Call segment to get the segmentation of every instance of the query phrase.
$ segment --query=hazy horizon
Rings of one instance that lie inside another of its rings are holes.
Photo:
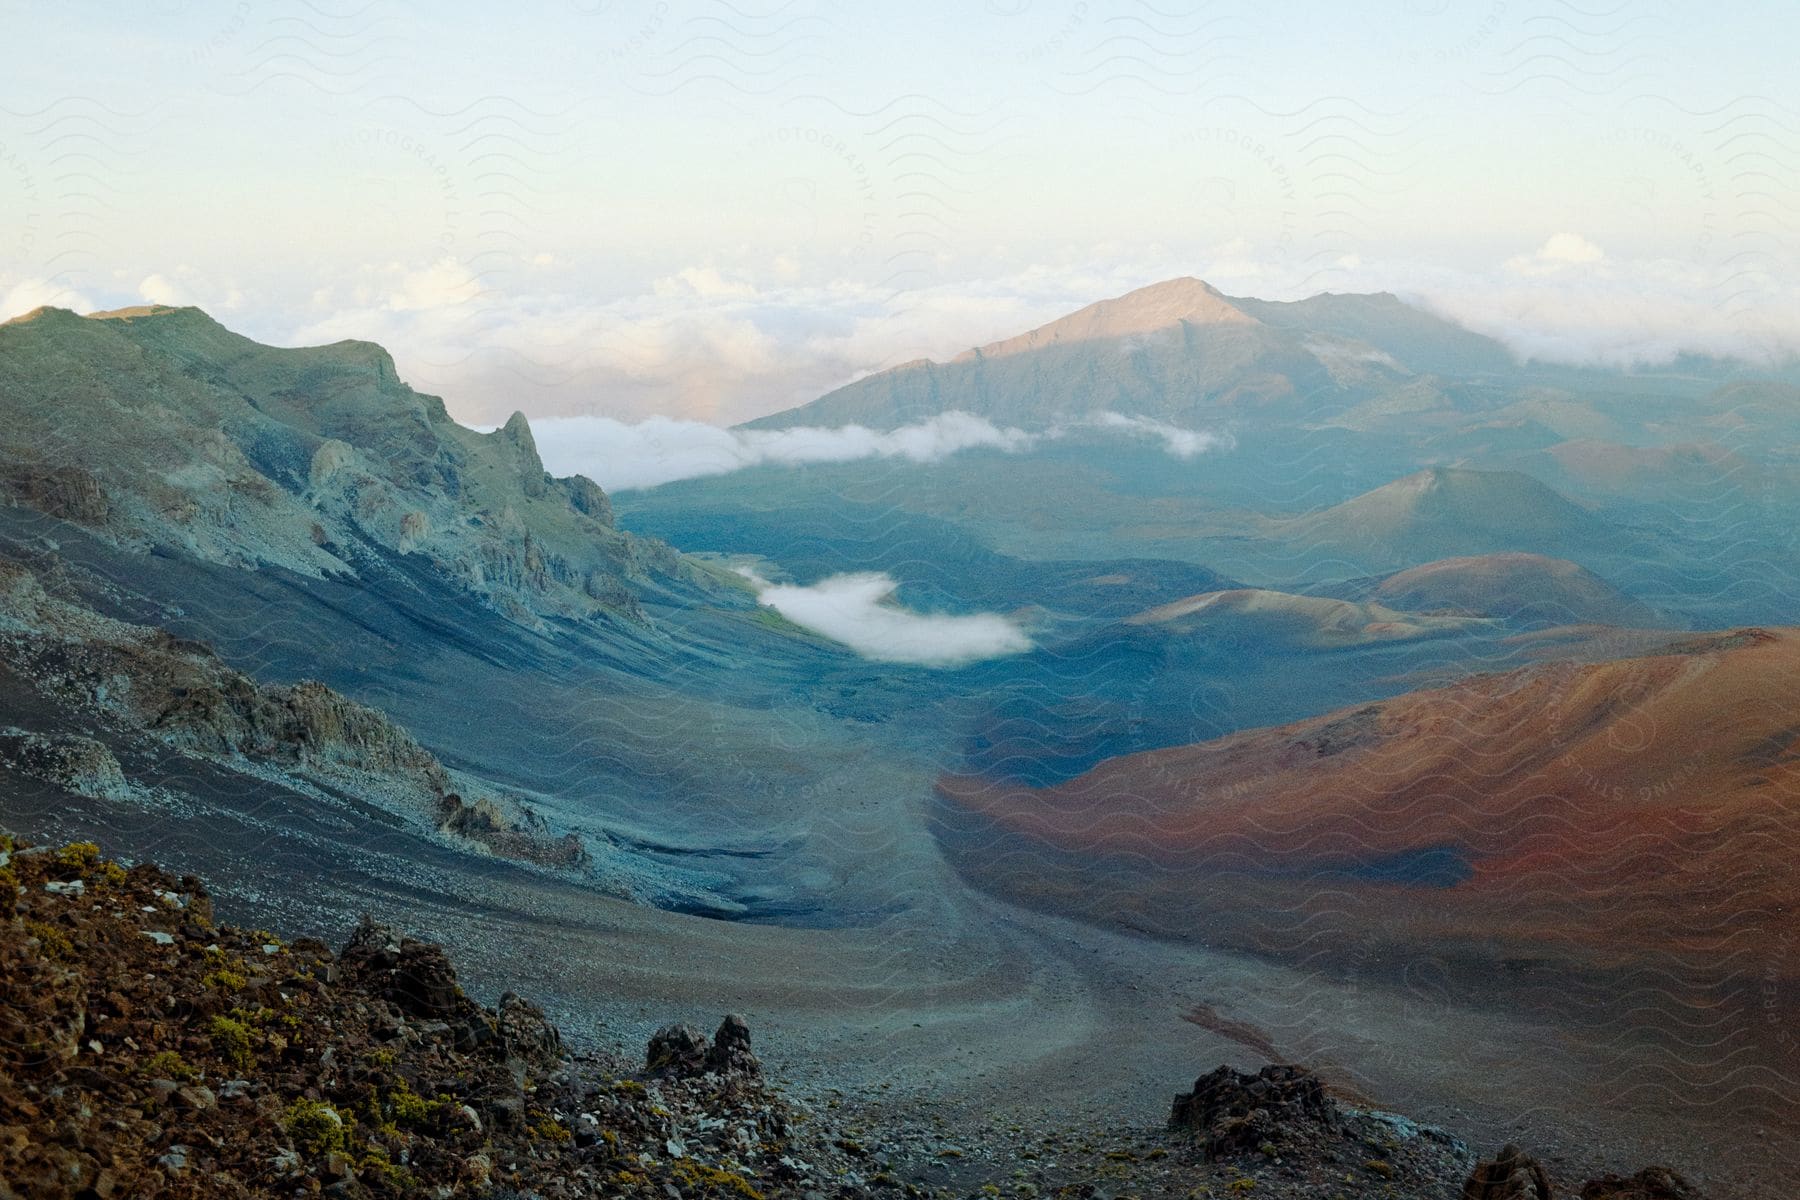
[[[1800,204],[1797,112],[1770,7],[1632,3],[1594,12],[1564,4],[1399,2],[1357,9],[991,1],[898,26],[878,13],[824,2],[761,7],[571,2],[488,27],[471,6],[281,4],[262,9],[171,0],[141,14],[42,9],[15,13],[0,112],[0,319],[48,302],[87,311],[145,302],[196,303],[241,332],[282,345],[365,337],[392,348],[406,377],[470,421],[531,416],[674,417],[729,423],[800,404],[864,372],[1017,333],[1093,301],[1176,275],[1198,275],[1231,294],[1287,300],[1322,291],[1396,291],[1540,359],[1658,362],[1681,350],[1766,357],[1797,346],[1791,217]]]

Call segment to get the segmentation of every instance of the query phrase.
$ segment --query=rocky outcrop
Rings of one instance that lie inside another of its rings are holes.
[[[723,1019],[706,1056],[707,1070],[715,1074],[755,1075],[760,1073],[760,1063],[751,1048],[748,1024],[741,1015],[728,1014]]]
[[[528,1072],[541,1072],[553,1069],[562,1056],[563,1048],[560,1033],[538,1006],[509,991],[502,995],[497,1008],[496,1034],[509,1063],[517,1062]]]
[[[1665,1167],[1653,1166],[1642,1169],[1632,1176],[1622,1176],[1611,1173],[1584,1183],[1579,1192],[1580,1200],[1700,1200],[1700,1195],[1685,1178]]]
[[[645,1071],[678,1078],[693,1078],[705,1076],[752,1078],[761,1074],[761,1064],[751,1049],[748,1024],[741,1015],[727,1014],[711,1041],[700,1029],[688,1024],[671,1024],[658,1029],[648,1044],[645,1057]]]
[[[571,505],[578,511],[610,527],[614,521],[614,513],[610,498],[596,483],[584,476],[576,475],[559,481],[569,498]]]
[[[1247,1153],[1319,1130],[1336,1130],[1341,1122],[1337,1106],[1316,1076],[1300,1066],[1269,1065],[1250,1075],[1223,1065],[1198,1079],[1190,1092],[1176,1095],[1167,1124],[1171,1129],[1191,1134],[1201,1141],[1209,1158],[1224,1158]]]
[[[0,326],[0,404],[9,416],[0,430],[0,500],[77,524],[119,545],[247,568],[274,566],[308,575],[357,575],[404,556],[521,623],[548,630],[547,618],[643,621],[638,591],[709,585],[669,548],[616,530],[609,498],[591,479],[548,476],[522,413],[487,434],[452,421],[440,399],[415,392],[399,380],[387,352],[359,341],[296,350],[264,346],[229,332],[198,310],[151,306],[85,317],[49,308]]]
[[[1547,1172],[1537,1160],[1526,1154],[1517,1146],[1509,1143],[1492,1159],[1478,1163],[1465,1184],[1462,1193],[1463,1200],[1553,1200],[1553,1192]]]
[[[644,1069],[648,1072],[679,1077],[694,1077],[705,1073],[709,1044],[706,1035],[699,1029],[691,1025],[678,1023],[661,1027],[652,1036],[646,1048]]]
[[[1461,1200],[1554,1200],[1556,1195],[1548,1170],[1536,1159],[1510,1142],[1491,1159],[1477,1163],[1463,1187]],[[1578,1189],[1579,1200],[1701,1200],[1700,1195],[1685,1178],[1663,1166],[1650,1166],[1626,1177],[1612,1172],[1586,1182]]]
[[[465,1002],[450,960],[440,946],[403,937],[390,927],[377,923],[365,915],[338,958],[347,978],[373,994],[391,1002],[410,1017],[441,1019],[471,1015],[463,1009],[473,1007]]]
[[[129,786],[116,759],[106,747],[92,738],[72,734],[46,735],[13,728],[0,729],[0,762],[24,775],[45,781],[79,795],[116,799],[129,795]]]
[[[14,469],[1,480],[13,503],[33,509],[55,518],[86,526],[104,526],[112,512],[105,490],[92,474],[80,468],[65,466],[43,466],[27,464]]]
[[[112,750],[96,735],[165,752],[171,749],[234,770],[275,771],[300,786],[349,791],[495,855],[558,869],[578,868],[589,860],[585,848],[574,834],[559,836],[524,801],[450,770],[385,714],[315,681],[267,685],[227,666],[206,645],[111,618],[48,592],[35,573],[0,558],[0,594],[8,601],[0,615],[0,673],[41,696],[44,709],[81,728],[42,732],[0,728],[0,766],[80,795],[118,800],[130,794],[130,782]]]

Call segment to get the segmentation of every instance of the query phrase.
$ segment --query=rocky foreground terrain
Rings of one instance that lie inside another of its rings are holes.
[[[1577,1194],[1585,1200],[1692,1200],[1687,1183],[1657,1167],[1560,1191],[1544,1168],[1514,1146],[1483,1162],[1450,1135],[1337,1099],[1304,1068],[1276,1065],[1248,1075],[1221,1066],[1175,1097],[1165,1129],[946,1129],[926,1113],[871,1121],[857,1096],[790,1092],[757,1060],[744,1019],[727,1015],[713,1037],[681,1023],[659,1029],[642,1056],[625,1057],[600,1029],[565,1038],[533,1003],[508,992],[490,1009],[464,993],[446,951],[365,918],[341,949],[214,922],[211,896],[198,878],[106,860],[92,843],[31,847],[0,837],[0,1200],[231,1196],[733,1196],[1236,1196],[1530,1199]]]

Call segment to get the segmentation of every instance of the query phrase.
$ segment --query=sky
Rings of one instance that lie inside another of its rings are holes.
[[[0,3],[0,319],[49,303],[84,311],[149,302],[199,305],[238,331],[285,346],[364,337],[392,349],[405,377],[472,423],[528,416],[733,422],[796,405],[870,371],[1017,333],[1097,299],[1176,275],[1199,275],[1229,293],[1288,300],[1320,291],[1392,290],[1544,359],[1632,363],[1692,350],[1769,358],[1799,346],[1800,28],[1785,5],[1658,0],[1379,0],[1366,4],[1068,0],[912,2],[589,0],[493,5],[393,0],[150,0],[138,5]]]

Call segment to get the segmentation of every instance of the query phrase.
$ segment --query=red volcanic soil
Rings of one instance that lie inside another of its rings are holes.
[[[1353,936],[1364,955],[1413,954],[1423,946],[1450,958],[1525,961],[1588,972],[1656,967],[1715,980],[1734,973],[1777,981],[1800,976],[1800,659],[1800,630],[1749,629],[1689,638],[1658,654],[1603,663],[1553,663],[1464,681],[1288,725],[1109,760],[1070,782],[1040,790],[960,775],[939,780],[955,842],[985,850],[959,858],[965,871],[1013,895],[1156,932],[1187,934],[1273,953],[1319,951],[1321,935]]]

